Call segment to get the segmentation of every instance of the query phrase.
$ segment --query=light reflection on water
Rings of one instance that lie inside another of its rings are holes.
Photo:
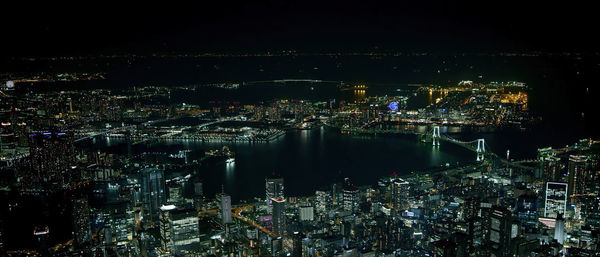
[[[474,153],[455,145],[442,143],[439,148],[432,147],[430,143],[422,143],[414,136],[357,136],[343,135],[334,129],[324,127],[307,130],[289,131],[286,135],[268,143],[224,142],[207,142],[175,140],[130,146],[125,139],[114,138],[109,141],[100,138],[93,148],[100,148],[104,151],[126,154],[129,146],[134,155],[144,152],[160,152],[175,153],[183,149],[192,150],[190,162],[206,151],[213,149],[219,149],[226,145],[235,153],[235,162],[230,164],[225,162],[203,165],[198,168],[197,179],[203,180],[208,198],[221,190],[222,184],[235,201],[264,195],[264,178],[274,173],[282,175],[286,182],[286,192],[290,195],[304,195],[311,194],[318,188],[348,177],[358,185],[375,184],[379,178],[395,172],[401,175],[407,172],[422,170],[431,167],[438,167],[447,163],[468,162],[475,160]]]
[[[234,186],[235,184],[235,161],[230,163],[225,163],[225,182],[226,188],[230,188]]]

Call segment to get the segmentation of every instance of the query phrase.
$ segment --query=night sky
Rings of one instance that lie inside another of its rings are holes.
[[[548,2],[530,3],[523,1],[486,1],[454,3],[450,2],[407,3],[398,1],[338,2],[325,3],[277,1],[253,3],[197,1],[194,5],[187,6],[165,2],[156,5],[149,1],[135,5],[114,4],[108,5],[42,5],[30,3],[3,8],[1,26],[3,46],[1,54],[8,56],[70,55],[85,54],[179,52],[255,52],[291,50],[310,52],[386,51],[437,51],[446,52],[527,51],[594,51],[599,42],[596,38],[597,20],[592,7],[572,2],[552,5]]]

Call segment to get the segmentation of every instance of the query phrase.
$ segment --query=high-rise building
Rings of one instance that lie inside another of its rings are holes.
[[[408,182],[401,179],[397,179],[392,182],[392,197],[393,207],[396,211],[398,213],[403,210],[405,210],[409,208],[409,200],[408,202],[410,184]]]
[[[327,211],[327,208],[329,200],[329,193],[325,190],[317,190],[315,194],[316,196],[316,203],[315,205],[317,213],[323,213]]]
[[[556,219],[554,230],[554,239],[557,240],[558,243],[562,245],[564,242],[566,238],[565,231],[565,220],[561,214],[558,214],[557,218]]]
[[[332,196],[332,203],[335,205],[340,205],[342,201],[341,193],[342,185],[341,183],[333,183],[332,186],[331,194]]]
[[[223,225],[227,224],[232,223],[231,202],[231,196],[228,195],[224,193],[220,193],[215,197],[217,197],[217,201],[219,205],[219,213],[221,217],[221,221]]]
[[[523,194],[517,198],[516,207],[516,213],[518,218],[523,221],[531,221],[537,223],[538,197],[534,194]]]
[[[35,239],[35,243],[37,247],[37,252],[39,256],[50,256],[49,249],[48,241],[50,236],[50,232],[48,226],[44,226],[46,227],[35,227],[34,230],[33,235]]]
[[[84,198],[77,198],[72,200],[73,210],[73,228],[75,243],[79,246],[83,246],[88,244],[92,241],[90,209],[88,204],[88,200]]]
[[[585,190],[587,171],[587,157],[580,155],[569,155],[568,170],[569,173],[568,178],[568,183],[569,185],[568,190],[568,194],[569,198],[570,198],[576,195],[584,194]]]
[[[203,185],[201,181],[198,181],[194,183],[194,196],[203,196]]]
[[[478,206],[479,202],[478,198],[472,196],[470,197],[466,197],[463,207],[463,218],[467,223],[467,237],[468,251],[472,253],[476,237],[478,240],[481,235],[481,221],[479,218],[479,210]]]
[[[358,195],[356,187],[352,184],[348,178],[345,179],[344,187],[342,188],[343,208],[344,210],[349,212],[353,212],[357,211],[358,207]]]
[[[66,188],[79,181],[80,177],[80,173],[74,166],[74,160],[75,152],[73,136],[71,133],[55,132],[42,132],[40,133],[33,133],[29,135],[29,149],[30,155],[28,163],[30,167],[23,167],[22,172],[21,184],[23,189],[39,189],[52,191]]]
[[[544,217],[555,218],[560,214],[564,216],[566,213],[567,200],[568,184],[560,182],[547,182],[546,184]]]
[[[199,219],[196,211],[192,209],[186,209],[178,208],[173,205],[168,205],[160,207],[160,237],[161,245],[160,250],[162,254],[169,255],[188,255],[195,251],[200,244],[199,231]]]
[[[311,206],[301,206],[299,209],[299,220],[302,221],[312,221],[314,218],[314,208]]]
[[[562,180],[563,176],[564,165],[559,157],[549,157],[542,161],[541,163],[543,171],[545,181],[558,181]]]
[[[276,237],[278,238],[273,238],[271,242],[271,250],[272,256],[279,256],[280,251],[283,249],[283,238],[281,237]]]
[[[544,148],[538,149],[538,154],[537,158],[539,162],[538,167],[540,171],[545,182],[552,181],[561,181],[563,176],[563,171],[564,165],[561,161],[560,157],[556,156],[556,151],[550,147]]]
[[[273,205],[272,220],[273,228],[273,232],[277,233],[275,234],[283,235],[285,231],[286,226],[285,217],[285,213],[286,203],[285,199],[281,198],[272,198],[271,201]]]
[[[141,176],[142,184],[141,182],[142,200],[145,208],[151,215],[151,217],[157,217],[159,212],[159,208],[167,202],[167,194],[164,175],[163,171],[159,169],[151,168],[146,168],[141,170]]]
[[[512,216],[510,211],[506,209],[499,207],[494,207],[489,214],[487,218],[487,232],[486,239],[487,243],[493,251],[495,251],[497,256],[508,256],[510,251],[510,245],[513,226],[512,221]]]
[[[302,250],[303,246],[302,241],[304,237],[302,233],[298,232],[294,232],[293,234],[292,243],[292,257],[302,257]]]
[[[203,206],[204,202],[203,190],[203,186],[202,182],[199,181],[194,183],[194,205],[196,209],[197,210],[201,210]]]
[[[275,198],[285,198],[284,193],[284,179],[282,178],[266,178],[265,186],[266,196],[266,200],[268,201],[269,205],[273,205],[270,199]]]

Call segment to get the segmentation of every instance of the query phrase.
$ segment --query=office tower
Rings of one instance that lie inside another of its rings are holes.
[[[475,249],[473,249],[476,239],[476,238],[480,238],[481,234],[481,222],[479,218],[479,210],[478,206],[480,201],[475,197],[467,197],[463,206],[463,218],[467,223],[467,235],[468,251],[471,252]]]
[[[567,183],[555,182],[546,182],[546,190],[544,214],[544,217],[552,218],[556,218],[559,214],[566,215],[567,197],[568,187],[569,187]]]
[[[410,186],[408,182],[401,179],[397,179],[392,182],[392,197],[393,207],[397,213],[401,212],[401,210],[405,210],[409,208],[409,204],[408,200],[409,194],[409,186]]]
[[[33,235],[35,239],[35,243],[37,247],[37,252],[39,256],[50,256],[49,251],[49,246],[48,242],[49,238],[49,230],[48,226],[44,226],[46,227],[35,227],[34,230]]]
[[[561,214],[558,214],[557,218],[556,219],[554,231],[554,238],[560,245],[564,244],[564,240],[566,239],[565,230],[565,220]]]
[[[199,219],[196,211],[192,209],[186,209],[178,208],[173,205],[167,205],[160,208],[160,240],[161,245],[160,250],[162,254],[169,255],[186,255],[194,251],[198,247],[200,242],[199,234]]]
[[[556,151],[550,147],[538,149],[538,154],[537,158],[539,162],[537,167],[540,171],[545,182],[552,181],[558,181],[562,180],[564,164],[561,162],[561,158],[556,155]]]
[[[488,216],[487,227],[487,243],[493,250],[499,256],[508,256],[510,251],[511,233],[513,228],[511,212],[509,210],[499,207],[494,207],[491,211]]]
[[[272,256],[279,256],[279,252],[283,249],[283,238],[281,237],[276,237],[278,238],[273,238],[271,242],[271,248]]]
[[[315,194],[316,196],[316,203],[315,205],[317,213],[321,214],[327,211],[327,209],[329,198],[329,194],[327,191],[323,190],[317,190]]]
[[[266,192],[266,199],[269,203],[269,205],[273,205],[270,199],[275,198],[285,198],[284,193],[284,179],[282,178],[266,178],[265,188]]]
[[[183,201],[182,194],[182,184],[172,182],[167,184],[168,196],[168,202],[172,204],[179,204]]]
[[[285,221],[285,213],[286,203],[285,199],[281,198],[272,198],[271,201],[273,205],[272,220],[273,226],[273,230],[276,234],[283,235],[285,231],[286,226]]]
[[[151,214],[151,217],[158,217],[159,208],[167,202],[167,195],[164,174],[162,170],[153,168],[146,168],[141,170],[141,177],[142,181],[141,185],[142,189],[142,200],[144,204],[145,209]]]
[[[72,200],[73,210],[73,228],[75,243],[79,246],[83,246],[88,244],[92,241],[90,209],[88,204],[88,200],[84,198],[77,198]]]
[[[167,255],[174,254],[174,246],[172,238],[172,232],[173,234],[171,223],[171,219],[169,211],[175,210],[173,209],[177,208],[173,205],[166,206],[162,206],[160,209],[160,227],[159,225],[160,233],[160,241],[161,245],[159,251],[162,254]]]
[[[346,211],[353,212],[357,211],[358,203],[358,199],[357,190],[353,185],[347,177],[345,180],[344,186],[342,190],[343,205],[343,209]]]
[[[198,197],[199,196],[203,196],[203,185],[201,181],[199,181],[194,183],[194,196]]]
[[[314,218],[314,208],[311,206],[301,206],[299,209],[299,217],[300,221],[312,221]]]
[[[572,202],[573,200],[571,197],[586,193],[585,190],[587,171],[587,157],[578,155],[569,155],[568,170],[569,174],[568,177],[568,195]]]
[[[343,221],[341,224],[340,233],[343,238],[342,245],[345,247],[347,247],[349,242],[351,231],[352,224],[348,221]]]
[[[302,257],[302,246],[303,234],[299,232],[295,232],[293,233],[292,244],[292,257]]]
[[[196,209],[197,210],[201,210],[203,205],[204,196],[203,195],[203,186],[202,182],[199,181],[194,183],[194,205]]]
[[[523,194],[517,198],[516,211],[517,217],[521,220],[529,222],[537,223],[538,197],[534,194]]]
[[[72,134],[59,132],[42,132],[40,133],[33,133],[29,135],[29,150],[30,154],[29,161],[29,167],[24,167],[22,175],[22,186],[24,190],[37,189],[52,191],[66,188],[79,181],[80,174],[74,167],[74,159],[75,153]]]
[[[341,192],[342,184],[340,183],[333,183],[332,186],[332,201],[334,204],[335,205],[339,205],[341,201]]]
[[[542,167],[545,181],[558,181],[562,180],[563,175],[562,173],[564,166],[564,165],[559,157],[548,157],[543,161],[539,164],[543,166]]]
[[[216,196],[219,207],[219,213],[221,217],[221,221],[223,225],[227,224],[232,223],[231,202],[231,196],[228,195],[224,193],[220,193]]]

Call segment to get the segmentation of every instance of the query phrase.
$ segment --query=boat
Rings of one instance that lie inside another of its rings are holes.
[[[235,159],[232,157],[231,157],[227,159],[226,162],[228,164],[234,163]]]

